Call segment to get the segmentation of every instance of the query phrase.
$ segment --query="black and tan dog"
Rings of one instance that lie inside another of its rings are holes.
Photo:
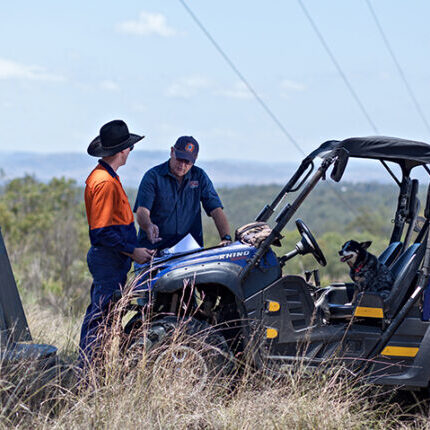
[[[350,277],[359,288],[360,291],[370,291],[379,293],[383,299],[387,298],[394,282],[394,277],[390,270],[384,265],[378,261],[377,257],[367,251],[372,242],[370,241],[360,243],[354,240],[350,240],[344,244],[339,252],[341,262],[347,262],[350,267]]]

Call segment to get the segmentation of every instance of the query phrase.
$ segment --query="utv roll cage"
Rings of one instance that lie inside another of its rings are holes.
[[[420,208],[420,203],[417,196],[418,190],[418,180],[410,178],[411,169],[421,165],[430,176],[430,170],[427,165],[430,161],[430,145],[422,142],[383,136],[371,136],[369,137],[354,137],[340,141],[334,140],[326,141],[304,159],[295,173],[275,198],[271,204],[264,207],[257,217],[256,221],[267,222],[287,194],[301,190],[299,194],[292,203],[286,204],[275,219],[275,224],[269,236],[267,237],[242,271],[241,278],[245,279],[253,267],[258,265],[260,260],[275,240],[279,239],[282,230],[291,219],[299,207],[321,179],[325,180],[327,171],[332,164],[334,166],[331,173],[331,178],[336,182],[340,181],[350,158],[379,160],[399,187],[399,192],[394,221],[394,225],[389,244],[400,241],[404,231],[405,223],[409,224],[402,247],[402,252],[406,249],[410,241]],[[393,162],[399,165],[401,172],[401,179],[397,178],[386,162]],[[314,161],[319,155],[324,160],[311,178],[315,166]],[[424,233],[427,229],[429,221],[426,217],[425,226],[420,230]],[[418,240],[424,239],[420,234]]]

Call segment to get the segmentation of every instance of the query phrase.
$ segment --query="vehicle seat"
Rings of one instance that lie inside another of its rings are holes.
[[[402,248],[402,242],[393,242],[388,245],[388,246],[380,255],[378,258],[379,262],[380,262],[389,268],[394,262],[398,256]]]
[[[343,309],[342,306],[351,302],[356,288],[353,282],[347,283],[333,283],[329,286],[325,288],[325,293],[329,302],[330,303],[340,305],[335,309],[333,309],[334,313],[339,312],[339,316],[343,318],[344,313],[349,311],[349,307]],[[402,242],[397,241],[392,243],[382,252],[378,258],[379,263],[380,262],[389,268],[394,262],[400,253],[402,246]],[[321,293],[318,297],[322,297]]]
[[[389,318],[396,314],[412,282],[415,277],[425,251],[424,241],[422,244],[418,243],[413,244],[396,260],[391,269],[395,280],[389,296],[385,302],[385,304],[380,297],[379,304],[384,310],[385,315]],[[321,296],[315,305],[322,310],[327,320],[349,318],[354,314],[355,306],[350,303],[353,295],[353,284],[345,284],[345,287],[329,287]],[[367,293],[362,291],[356,301],[362,303]],[[372,303],[375,303],[375,293],[368,292],[372,297]]]
[[[425,247],[426,239],[421,243],[414,243],[401,255],[391,268],[395,280],[389,296],[385,302],[384,306],[387,318],[391,318],[396,314],[406,295],[416,275],[425,252]]]

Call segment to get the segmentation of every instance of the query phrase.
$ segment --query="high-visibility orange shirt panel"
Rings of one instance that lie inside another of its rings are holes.
[[[86,180],[85,197],[86,212],[90,231],[90,237],[92,245],[100,245],[116,247],[127,252],[132,252],[136,245],[136,231],[134,225],[134,217],[126,194],[117,175],[113,171],[109,172],[101,163],[90,174]]]

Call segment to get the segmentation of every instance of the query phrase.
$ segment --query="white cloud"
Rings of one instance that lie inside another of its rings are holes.
[[[119,87],[117,83],[111,80],[105,80],[101,82],[100,83],[100,88],[104,90],[111,91],[118,91],[119,89]]]
[[[50,73],[43,68],[39,66],[33,65],[25,65],[20,63],[5,59],[0,58],[0,79],[6,80],[9,79],[40,80],[41,81],[53,81],[60,82],[66,79],[62,76]]]
[[[252,93],[249,90],[246,85],[242,82],[238,82],[232,87],[234,88],[221,90],[217,92],[218,94],[229,98],[242,99],[249,99],[253,97]]]
[[[166,21],[166,17],[162,14],[158,13],[153,13],[142,11],[137,20],[129,20],[118,23],[116,27],[117,31],[124,33],[136,35],[149,35],[153,34],[165,37],[169,37],[176,34],[176,30],[169,26]]]
[[[199,76],[190,76],[192,77],[183,78],[172,84],[168,87],[165,93],[168,97],[189,99],[195,95],[201,90],[211,88],[212,84],[209,79]]]
[[[281,81],[280,86],[282,91],[282,95],[285,96],[289,93],[292,92],[301,92],[305,90],[306,90],[306,86],[304,84],[290,80],[285,79]]]

